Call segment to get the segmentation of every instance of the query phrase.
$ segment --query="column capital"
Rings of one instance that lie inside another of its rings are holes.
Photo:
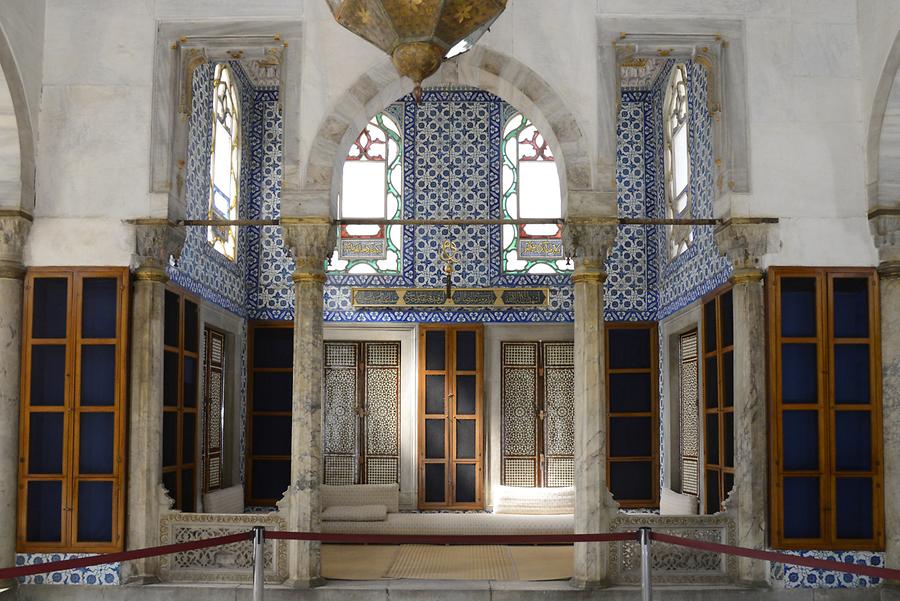
[[[185,241],[185,230],[184,226],[178,226],[166,219],[143,219],[134,221],[136,242],[136,250],[133,260],[132,270],[138,280],[154,281],[164,283],[168,280],[166,272],[170,257],[179,258]]]
[[[615,242],[617,231],[616,218],[571,218],[567,220],[563,233],[564,245],[567,255],[575,259],[575,274],[572,281],[584,280],[588,278],[593,279],[602,283],[606,278],[605,261]]]
[[[23,262],[23,251],[31,226],[31,217],[19,211],[0,211],[0,278],[9,279],[20,279],[24,278],[25,268]]]
[[[324,262],[332,252],[336,243],[336,232],[331,220],[325,217],[283,217],[281,221],[282,233],[284,240],[292,255],[295,263],[295,270],[293,276],[295,282],[313,281],[324,282],[325,278],[324,267]]]
[[[900,278],[900,212],[885,212],[871,216],[869,222],[870,228],[879,256],[878,274],[883,278]]]
[[[721,253],[727,257],[734,270],[731,280],[736,283],[743,283],[762,280],[761,257],[777,245],[771,240],[775,234],[774,223],[770,220],[756,219],[739,219],[735,218],[727,221],[715,230],[715,239]]]

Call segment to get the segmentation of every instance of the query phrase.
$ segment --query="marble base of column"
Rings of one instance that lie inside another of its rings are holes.
[[[884,485],[885,533],[886,540],[885,567],[900,570],[900,505],[895,500],[900,498],[900,261],[882,264],[879,269],[881,328],[882,393]],[[885,583],[900,588],[900,583],[885,581]]]

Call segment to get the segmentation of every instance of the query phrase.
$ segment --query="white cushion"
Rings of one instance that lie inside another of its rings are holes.
[[[320,485],[320,503],[323,511],[335,505],[346,506],[384,505],[389,513],[395,513],[399,511],[399,484],[387,484],[343,485]]]
[[[203,508],[205,513],[230,514],[240,514],[244,512],[244,494],[242,485],[235,485],[230,487],[203,494]]]
[[[667,488],[662,488],[660,500],[660,515],[694,515],[698,513],[698,498],[695,496],[678,493]]]
[[[552,515],[575,514],[575,487],[547,488],[538,488],[499,486],[492,489],[494,514],[542,515]]]
[[[369,505],[349,506],[335,505],[327,508],[321,514],[322,521],[384,521],[387,517],[387,508],[383,505]]]

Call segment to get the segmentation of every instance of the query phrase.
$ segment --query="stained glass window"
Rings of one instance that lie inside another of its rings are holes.
[[[340,200],[340,216],[342,220],[392,220],[401,218],[403,179],[401,130],[395,121],[386,113],[379,113],[372,118],[352,145],[345,159]],[[401,271],[402,226],[389,224],[345,224],[340,227],[338,245],[328,267],[328,271],[358,274],[395,274]]]
[[[219,64],[216,68],[214,81],[213,112],[213,125],[210,164],[210,188],[209,219],[234,220],[238,218],[239,175],[240,165],[240,131],[239,106],[231,72],[227,65]],[[231,260],[235,260],[237,245],[237,226],[231,225],[208,226],[208,240],[216,250]]]
[[[536,223],[524,225],[502,225],[502,264],[504,273],[552,274],[572,270],[564,256],[559,220],[562,209],[559,177],[554,155],[547,141],[533,123],[519,112],[507,121],[502,140],[503,168],[502,184],[503,188],[502,205],[504,219],[547,219],[548,223]]]
[[[688,97],[686,71],[684,64],[678,64],[673,68],[664,104],[665,147],[666,219],[685,219],[691,217],[690,186],[690,162],[688,132]],[[693,240],[693,228],[689,225],[667,225],[667,238],[670,258],[674,258],[686,250],[688,246]]]

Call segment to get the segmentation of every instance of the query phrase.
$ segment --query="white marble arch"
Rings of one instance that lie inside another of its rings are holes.
[[[886,58],[875,93],[867,131],[866,168],[868,206],[870,210],[878,208],[897,207],[900,203],[900,33],[899,31]]]
[[[31,215],[34,209],[35,167],[34,132],[23,82],[16,57],[13,53],[3,22],[0,20],[0,210],[20,210]]]
[[[611,126],[602,128],[610,143],[600,145],[602,154],[610,156],[594,157],[582,128],[559,94],[533,70],[515,59],[491,49],[477,46],[471,50],[443,64],[437,73],[424,82],[424,86],[462,85],[486,90],[504,99],[528,116],[548,140],[556,155],[560,177],[564,217],[568,210],[615,213],[613,169],[615,152],[615,124],[613,91],[610,85],[608,110]],[[371,117],[387,105],[411,91],[411,83],[398,75],[386,56],[378,65],[363,75],[336,101],[329,114],[322,120],[305,163],[300,166],[300,189],[294,193],[286,177],[282,194],[282,213],[288,215],[335,215],[345,152]],[[608,193],[603,195],[603,206],[583,207],[584,203],[596,203],[599,199],[595,194],[580,194],[596,190]],[[290,166],[285,164],[285,174],[290,173]]]

